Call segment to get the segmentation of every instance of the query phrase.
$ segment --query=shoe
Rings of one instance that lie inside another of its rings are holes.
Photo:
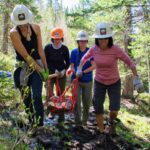
[[[59,113],[58,122],[58,123],[63,122],[64,122],[65,118],[64,113],[60,114]]]
[[[45,135],[41,135],[36,137],[38,142],[42,144],[42,145],[46,147],[51,146],[53,141],[52,140],[49,136]]]
[[[104,133],[105,132],[107,134],[115,135],[116,133],[116,128],[115,123],[109,122],[105,125]]]
[[[59,114],[57,127],[59,128],[63,128],[64,126],[64,121],[65,119],[64,114],[61,114],[60,116]]]
[[[82,123],[82,126],[86,128],[87,127],[87,123]]]
[[[74,130],[76,133],[82,133],[84,129],[82,125],[75,125]]]
[[[55,115],[51,113],[48,114],[48,119],[54,119],[55,117]]]
[[[57,127],[61,129],[64,129],[64,125],[65,125],[64,121],[60,121],[62,122],[58,122]]]
[[[106,139],[107,141],[106,136],[106,134],[104,133],[99,133],[98,137],[96,141],[96,143],[99,147],[100,146],[106,145]]]

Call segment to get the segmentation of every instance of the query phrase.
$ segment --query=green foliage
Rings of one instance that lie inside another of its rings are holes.
[[[7,78],[3,77],[5,78],[0,78],[0,102],[5,103],[7,99],[8,101],[8,98],[11,102],[11,100],[16,98],[16,91],[15,93],[13,78],[12,79],[8,78]],[[12,56],[8,56],[7,54],[7,56],[1,53],[0,56],[0,62],[1,62],[0,66],[0,70],[3,70],[13,72],[14,66],[14,62],[12,58],[13,58]]]
[[[150,44],[150,39],[149,34],[150,32],[149,27],[150,23],[149,20],[144,21],[146,22],[142,22],[137,24],[138,30],[136,34],[131,35],[131,36],[133,40],[130,47],[132,50],[132,52],[136,61],[138,69],[143,79],[144,83],[146,89],[148,90],[148,84],[147,80],[148,70],[148,61],[150,58],[150,50],[149,52]]]
[[[80,2],[81,4],[77,7],[70,11],[66,11],[67,23],[67,24],[70,28],[83,29],[90,29],[90,25],[89,27],[90,21],[89,23],[90,15],[92,15],[87,13],[88,11],[89,9],[90,11],[91,4],[89,0],[85,0]]]
[[[146,94],[140,94],[140,96],[138,98],[137,102],[135,102],[135,103],[129,100],[123,100],[125,101],[121,103],[121,109],[120,109],[118,117],[119,121],[117,123],[116,121],[117,132],[121,138],[125,141],[129,142],[133,144],[137,144],[141,145],[143,149],[148,149],[150,146],[149,140],[150,136],[149,116],[150,116],[148,102],[148,94],[144,93]],[[108,116],[108,114],[107,110],[109,109],[109,102],[108,97],[107,97],[104,104],[105,104],[105,112]]]
[[[12,101],[14,99],[16,99],[16,90],[15,92],[13,81],[11,79],[3,78],[4,79],[0,79],[0,102],[4,103],[7,102],[9,101],[7,100]]]
[[[10,0],[12,1],[8,0],[1,0],[0,3],[0,9],[1,7],[0,12],[3,13],[9,13],[9,15],[12,11],[15,5],[19,4],[23,4],[26,5],[30,10],[31,8],[32,13],[33,11],[35,21],[39,22],[41,19],[41,17],[39,13],[38,12],[38,8],[35,6],[34,1],[35,0]]]
[[[150,44],[149,27],[150,23],[149,19],[150,11],[147,7],[148,1],[146,0],[139,1],[131,0],[124,1],[122,0],[106,0],[108,1],[103,0],[99,1],[100,0],[93,1],[91,0],[89,4],[90,6],[88,7],[81,7],[86,1],[81,1],[80,7],[74,8],[74,9],[68,12],[67,10],[66,14],[67,22],[68,26],[72,29],[72,36],[75,37],[75,32],[76,34],[77,30],[84,29],[88,32],[89,35],[92,35],[94,33],[96,24],[99,22],[108,22],[112,25],[113,31],[115,34],[113,38],[114,38],[114,43],[117,44],[124,49],[124,48],[128,49],[128,53],[136,60],[137,66],[138,71],[141,76],[142,79],[146,90],[148,89],[148,85],[147,78],[148,72],[147,63],[149,58],[150,60],[150,50],[149,52]],[[128,44],[124,42],[126,38],[131,38],[131,42],[127,45]],[[123,68],[122,70],[123,66],[121,66],[121,73],[122,75],[124,70]],[[90,45],[94,44],[93,40],[90,40]],[[84,5],[88,6],[88,4]]]
[[[148,143],[149,139],[149,133],[150,129],[148,120],[146,119],[145,115],[141,116],[141,111],[140,106],[137,106],[137,109],[133,112],[128,108],[122,108],[121,113],[120,111],[119,117],[121,121],[118,125],[117,132],[118,130],[119,135],[120,135],[125,139],[123,140],[129,141],[134,144],[138,144],[142,146],[143,148],[147,148],[150,147],[150,144]],[[135,109],[134,107],[133,109]],[[148,107],[147,108],[148,110]]]
[[[0,66],[0,70],[3,70],[13,72],[14,68],[14,56],[12,55],[5,55],[2,53],[0,53],[0,63],[1,61]]]
[[[82,29],[86,30],[90,36],[94,33],[96,24],[102,21],[110,22],[115,33],[114,42],[118,44],[123,48],[125,47],[124,39],[125,33],[132,38],[131,45],[127,48],[130,48],[135,59],[137,63],[138,73],[139,71],[143,80],[145,88],[149,87],[148,86],[147,77],[148,72],[147,65],[147,60],[150,59],[150,53],[149,49],[150,45],[150,35],[149,37],[150,30],[149,11],[146,7],[147,0],[136,1],[134,0],[95,0],[80,0],[80,5],[72,10],[66,10],[66,20],[65,20],[62,8],[56,16],[52,7],[52,0],[45,10],[38,9],[35,4],[33,0],[12,0],[8,2],[7,0],[0,0],[0,10],[1,14],[6,13],[11,13],[14,6],[22,3],[29,7],[33,13],[35,17],[35,21],[37,21],[41,26],[44,44],[50,43],[50,31],[53,27],[57,25],[62,26],[65,30],[66,39],[68,39],[68,46],[72,49],[77,46],[75,38],[78,31]],[[143,142],[149,139],[149,133],[150,129],[149,125],[149,121],[146,116],[150,117],[149,116],[148,107],[148,96],[146,93],[145,95],[141,94],[140,97],[140,104],[136,105],[135,104],[133,108],[129,108],[123,105],[120,112],[119,117],[121,121],[118,125],[117,129],[118,133],[122,136],[124,140],[130,141],[135,144],[138,143],[145,149],[150,147],[149,143]],[[0,79],[0,103],[12,102],[13,104],[16,97],[16,92],[13,84],[13,80],[7,79]],[[0,52],[0,70],[4,70],[13,72],[14,66],[14,56],[4,55]],[[16,135],[18,134],[16,128],[8,130],[8,132],[12,138],[8,140],[0,137],[1,149],[10,149],[14,143]],[[146,17],[139,22],[136,18],[138,13],[130,18],[128,12],[128,8],[139,8],[139,5],[142,5],[141,9],[136,9],[139,14],[142,8],[146,14]],[[137,28],[135,32],[129,32],[128,18],[132,20],[130,24]],[[21,143],[15,149],[28,149],[28,146]],[[55,137],[60,139],[60,135],[56,128],[52,132]],[[126,73],[122,64],[121,64],[119,69],[121,73],[121,75],[125,75]],[[94,40],[90,38],[89,45],[93,45]],[[71,145],[71,142],[64,142],[66,147]],[[69,134],[67,133],[64,135],[69,139]],[[26,89],[25,94],[27,95],[29,89]],[[67,31],[66,22],[70,30]],[[73,38],[67,37],[71,33]],[[0,22],[3,21],[1,15],[0,16]],[[105,105],[108,110],[108,102]],[[17,116],[18,118],[21,116]]]

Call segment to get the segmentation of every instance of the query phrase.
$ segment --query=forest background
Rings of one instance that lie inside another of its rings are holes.
[[[64,43],[68,46],[70,51],[77,46],[76,41],[76,33],[82,29],[88,32],[89,36],[89,42],[88,44],[90,48],[94,43],[94,39],[92,38],[93,32],[94,34],[96,24],[100,22],[109,22],[115,34],[114,37],[114,42],[124,49],[129,55],[136,62],[137,68],[143,82],[145,88],[145,92],[139,95],[139,99],[144,102],[139,104],[138,105],[138,109],[134,108],[137,113],[131,115],[131,112],[123,111],[125,117],[124,122],[132,130],[134,129],[135,134],[146,140],[149,140],[150,130],[149,126],[150,122],[149,118],[150,102],[150,0],[79,0],[78,4],[77,4],[72,7],[66,7],[62,0],[0,0],[0,70],[9,71],[13,73],[15,61],[15,53],[10,40],[9,32],[13,25],[10,19],[10,15],[13,9],[16,4],[24,4],[30,8],[33,13],[34,18],[33,22],[39,24],[42,31],[43,47],[50,42],[50,33],[51,29],[57,26],[62,27],[65,34],[64,39]],[[12,88],[14,82],[8,82],[1,79],[0,88],[0,102],[2,106],[8,103],[14,104],[14,99],[16,99],[16,90]],[[121,61],[119,67],[121,74],[121,78],[124,80],[129,73],[130,75],[130,71]],[[126,116],[132,120],[134,120],[134,116],[142,121],[139,124],[135,123],[135,125],[130,127],[127,123]],[[148,147],[147,143],[144,147]],[[0,139],[1,143],[4,141]],[[138,93],[132,93],[136,95]],[[131,95],[125,95],[128,97]],[[143,125],[143,121],[145,124]]]

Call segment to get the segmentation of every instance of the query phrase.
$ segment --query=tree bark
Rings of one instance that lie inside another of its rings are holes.
[[[8,36],[9,22],[9,16],[8,12],[5,12],[3,16],[3,33],[2,37],[3,35],[2,40],[2,44],[1,51],[5,54],[9,53],[8,52]]]
[[[133,81],[133,75],[132,74],[128,74],[128,76],[127,74],[123,83],[123,87],[122,96],[124,98],[130,99],[134,99],[134,95],[133,94],[134,90]]]
[[[124,46],[125,50],[128,54],[131,58],[132,57],[131,50],[130,48],[129,50],[129,47],[131,43],[132,39],[128,36],[132,33],[132,16],[131,7],[128,7],[126,8],[127,16],[125,19],[125,25],[127,25],[126,29],[127,27],[127,29],[124,34]],[[124,85],[123,87],[122,96],[125,98],[132,99],[134,98],[133,94],[134,90],[133,83],[133,78],[132,74],[127,74],[125,77],[125,79],[123,85]],[[125,65],[125,72],[127,72],[127,69]]]
[[[126,29],[127,29],[124,34],[124,46],[125,50],[131,58],[132,56],[131,49],[129,47],[131,44],[132,39],[131,38],[129,35],[132,33],[132,13],[130,5],[129,7],[126,7],[126,12],[127,16],[126,14],[127,17],[125,19]]]
[[[148,87],[149,101],[148,99],[149,103],[149,111],[150,109],[150,52],[149,52],[147,43],[145,43],[144,48],[145,46],[145,50],[147,50],[147,63],[148,69],[147,67],[148,71],[148,78],[147,76],[148,83]],[[143,7],[144,21],[145,22],[149,19],[148,10],[148,6],[147,6],[150,2],[149,1],[144,3],[145,5]],[[146,31],[145,32],[146,34]]]
[[[148,57],[148,64],[147,62],[148,68],[148,87],[149,99],[149,110],[150,108],[150,57]]]

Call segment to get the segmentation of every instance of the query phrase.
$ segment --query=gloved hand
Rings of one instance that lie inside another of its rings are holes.
[[[64,69],[60,71],[60,78],[61,78],[65,75],[66,71],[65,69]]]
[[[55,75],[56,73],[59,78],[61,76],[61,74],[56,68],[55,73]]]
[[[69,69],[74,73],[75,73],[75,69],[76,68],[72,67]]]
[[[47,69],[42,69],[40,72],[41,77],[43,81],[47,81],[48,79],[49,74],[49,70]]]
[[[82,76],[82,68],[78,66],[77,68],[76,75],[78,77]]]
[[[56,75],[57,73],[58,78],[61,78],[65,75],[66,71],[65,69],[64,69],[60,71],[59,72],[56,68],[55,73]]]
[[[76,71],[70,68],[66,71],[66,76],[70,77],[70,76]]]
[[[135,76],[133,80],[133,84],[135,89],[136,89],[138,93],[142,93],[144,91],[144,87],[141,80],[140,80],[139,76]]]

